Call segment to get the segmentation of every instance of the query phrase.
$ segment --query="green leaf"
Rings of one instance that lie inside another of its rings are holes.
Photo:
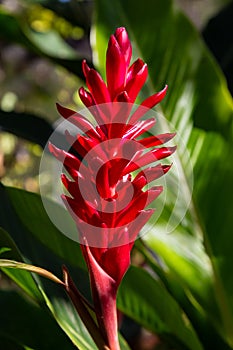
[[[164,114],[180,135],[175,141],[179,146],[174,158],[178,171],[178,177],[172,170],[166,175],[167,203],[156,227],[151,230],[147,237],[148,244],[157,252],[167,274],[167,278],[181,284],[183,291],[193,308],[204,313],[205,318],[231,347],[233,347],[233,276],[231,270],[233,263],[232,247],[233,243],[232,229],[233,225],[233,181],[232,145],[233,135],[233,102],[222,73],[200,38],[196,30],[171,0],[148,0],[144,7],[140,1],[118,1],[96,0],[96,22],[93,32],[93,45],[95,62],[100,71],[104,74],[106,48],[108,39],[117,26],[126,26],[129,36],[133,41],[134,57],[140,57],[148,63],[149,78],[141,96],[141,100],[162,88],[166,82],[169,86],[169,91],[159,111]],[[172,234],[167,235],[167,224],[171,218],[176,219],[178,225]],[[192,181],[190,181],[190,163],[194,166],[193,197],[189,206],[186,200],[192,196]],[[175,205],[177,188],[181,194],[180,206]],[[165,122],[162,129],[166,132],[171,131],[169,124]],[[188,209],[181,223],[177,218],[181,218],[179,208],[183,214]],[[190,153],[190,158],[183,155],[186,147]],[[199,328],[190,312],[190,317],[197,330]],[[145,322],[142,315],[141,322]]]
[[[25,271],[17,270],[12,269],[10,270],[0,266],[5,273],[14,281],[31,297],[38,302],[42,302],[42,296],[35,281],[30,273]],[[7,232],[1,228],[0,229],[0,247],[3,246],[7,247],[1,256],[1,258],[9,259],[15,259],[21,262],[23,261],[22,257],[19,251],[14,242]]]
[[[82,70],[81,68],[82,56],[78,55],[77,52],[70,47],[59,37],[57,33],[52,32],[45,34],[41,34],[33,32],[25,23],[25,19],[14,16],[11,14],[1,10],[0,13],[0,37],[4,40],[22,45],[35,54],[48,58],[54,61],[54,62],[63,66],[75,74],[82,77]]]
[[[40,308],[36,305],[25,299],[16,292],[4,291],[0,291],[0,307],[1,311],[0,318],[0,338],[4,336],[4,338],[12,341],[19,345],[35,350],[40,350],[57,349],[70,350],[76,348],[65,334],[61,330],[54,319],[47,310]],[[22,349],[19,346],[13,349]]]
[[[10,132],[17,136],[38,144],[44,147],[53,131],[53,128],[46,120],[36,116],[29,114],[13,112],[7,112],[0,110],[0,126],[2,131]]]
[[[77,313],[69,301],[64,296],[59,298],[52,295],[47,296],[45,293],[43,293],[48,307],[52,313],[54,317],[60,326],[69,337],[75,345],[77,345],[78,349],[83,350],[93,350],[97,348],[86,328],[79,317]]]
[[[0,255],[4,253],[5,252],[12,250],[11,249],[6,247],[2,247],[1,249],[0,247]]]
[[[197,250],[197,243],[191,238],[189,242],[185,236],[179,242],[176,235],[155,235],[149,238],[150,248],[145,247],[145,242],[137,241],[136,246],[146,259],[147,263],[161,280],[168,291],[175,298],[190,320],[199,337],[204,349],[209,349],[216,348],[224,350],[229,350],[231,349],[215,330],[209,321],[210,313],[205,311],[215,308],[215,312],[219,312],[216,309],[216,302],[213,298],[214,292],[209,288],[212,280],[208,280],[207,268],[201,269],[202,259],[197,263],[198,258],[204,255]],[[165,260],[167,265],[164,267],[164,260],[161,264],[161,258]],[[167,240],[169,236],[172,240]],[[153,248],[154,252],[150,249]],[[204,297],[206,293],[206,299]],[[206,305],[208,300],[208,305]]]
[[[47,278],[56,283],[63,285],[63,283],[60,279],[50,272],[49,271],[34,265],[27,264],[20,262],[12,260],[6,259],[0,259],[0,268],[7,269],[16,269],[23,270],[40,275],[41,276]]]
[[[125,340],[121,335],[120,333],[118,334],[119,338],[120,349],[123,350],[130,350],[130,348],[126,341]]]
[[[141,268],[131,267],[127,273],[123,281],[118,294],[118,305],[119,309],[145,327],[153,332],[167,338],[174,347],[175,343],[177,347],[181,349],[203,349],[195,333],[190,325],[182,314],[182,312],[177,303],[161,285],[158,281]]]
[[[166,266],[172,271],[173,276],[177,279],[177,283],[181,284],[183,289],[191,292],[193,298],[201,305],[204,310],[208,310],[215,317],[219,312],[217,307],[213,289],[214,288],[213,273],[210,260],[207,255],[202,242],[195,237],[182,233],[178,230],[169,235],[167,234],[162,234],[155,230],[145,237],[146,242],[148,239],[149,246],[166,262]]]
[[[70,264],[74,266],[86,269],[86,266],[83,259],[79,244],[69,239],[54,226],[50,220],[45,210],[41,199],[39,195],[14,188],[5,188],[1,185],[0,190],[1,204],[0,225],[6,229],[12,236],[20,248],[22,252],[26,249],[27,244],[31,244],[29,250],[33,249],[32,244],[36,246],[39,242],[57,256],[62,258],[63,263]],[[62,218],[66,214],[62,208],[48,199],[50,205],[53,206],[53,210],[57,212],[59,218],[62,210]],[[74,225],[66,228],[74,231]],[[68,223],[72,223],[71,220],[66,219]],[[21,227],[22,233],[19,232],[19,227]],[[38,252],[33,252],[37,255],[38,255]],[[34,259],[33,263],[37,263]]]
[[[5,188],[1,185],[0,190],[1,201],[0,202],[0,224],[7,229],[16,242],[22,253],[25,261],[46,269],[60,277],[63,263],[67,266],[78,286],[80,291],[88,297],[90,296],[87,273],[81,267],[85,267],[78,244],[70,240],[57,230],[51,223],[46,214],[39,196],[25,191],[14,189],[8,189],[12,196],[9,196]],[[24,279],[32,276],[26,271],[24,271],[6,268],[4,271],[31,296],[41,304],[46,303],[58,323],[67,334],[75,345],[81,350],[96,349],[95,345],[68,298],[63,288],[43,278],[36,277],[36,291],[29,290],[30,282]],[[2,237],[3,247],[11,245],[6,243],[6,238],[0,234],[0,241]],[[23,261],[22,257],[17,249],[18,257],[14,260]],[[3,257],[12,258],[12,254]],[[23,215],[25,215],[23,222],[21,220]],[[14,207],[11,201],[14,201]],[[3,254],[8,254],[11,252],[7,252]],[[18,213],[13,209],[16,208]]]
[[[24,27],[26,28],[23,28],[26,35],[30,40],[40,51],[49,56],[52,57],[64,59],[72,59],[72,60],[77,58],[77,53],[67,44],[65,42],[60,36],[57,32],[51,30],[51,31],[43,33],[39,32],[35,32],[30,29],[29,27]]]
[[[24,271],[20,269],[13,269],[18,266],[20,268],[25,267],[34,272],[34,268],[25,264],[19,263],[12,261],[0,259],[0,268],[2,264],[3,271],[12,279],[30,296],[41,306],[46,304],[60,326],[69,337],[73,343],[77,345],[80,350],[97,349],[85,327],[62,289],[54,283],[45,283],[44,279],[37,278],[36,283],[28,271]],[[15,244],[10,237],[4,230],[0,230],[0,245],[3,244],[11,248],[11,252],[4,252],[5,256],[9,258],[17,258],[17,260],[22,261],[23,259]],[[36,249],[31,252],[30,259],[38,260],[37,259],[37,254],[41,254],[40,261],[44,266],[46,263],[46,257],[41,250],[37,242],[36,245]],[[82,291],[84,276],[79,269],[74,275],[78,275],[77,279]],[[55,267],[56,260],[51,259],[50,264],[51,269],[56,270],[56,265]],[[21,235],[26,239],[28,239],[26,234]],[[59,266],[62,266],[62,261],[60,261]],[[33,253],[38,250],[36,255]],[[27,251],[25,251],[27,257],[28,256]]]
[[[233,102],[224,78],[219,69],[200,38],[196,30],[185,16],[181,13],[172,0],[147,1],[146,6],[141,6],[141,2],[130,0],[126,2],[122,0],[111,3],[106,0],[96,0],[96,21],[93,33],[93,39],[94,57],[98,68],[104,73],[105,69],[105,56],[108,39],[117,26],[126,26],[131,40],[133,40],[134,57],[140,57],[148,63],[149,79],[145,92],[147,97],[150,91],[163,88],[165,82],[169,87],[168,94],[163,104],[165,115],[175,126],[179,126],[179,133],[184,132],[187,136],[189,124],[192,118],[197,126],[209,130],[220,132],[227,139],[232,141],[233,107]]]
[[[67,265],[80,291],[90,299],[90,293],[88,283],[88,277],[78,243],[70,240],[56,229],[47,216],[41,200],[39,196],[25,191],[1,186],[1,201],[0,222],[12,235],[17,241],[27,261],[33,262],[33,264],[43,267],[59,276],[62,264]],[[9,268],[15,266],[15,262],[5,261],[5,267],[4,271],[31,296],[42,304],[41,295],[38,297],[38,292],[42,293],[43,299],[52,313],[59,325],[67,334],[74,344],[76,344],[80,350],[90,350],[97,349],[93,341],[70,302],[66,296],[64,291],[55,284],[36,277],[36,291],[31,292],[29,288],[31,281],[28,282],[25,278],[32,278],[28,272]],[[22,257],[15,245],[9,237],[4,231],[0,231],[0,245],[12,247],[11,255],[4,256],[4,258],[12,258],[22,262]],[[122,349],[128,350],[129,348],[121,336]],[[19,268],[23,266],[30,270],[35,269],[30,266],[19,264]],[[53,209],[57,211],[55,203]],[[8,254],[11,252],[7,252],[3,254]]]
[[[85,327],[62,289],[56,284],[50,284],[42,283],[41,279],[37,277],[36,284],[31,275],[28,271],[39,273],[45,277],[49,277],[46,271],[40,268],[17,262],[10,260],[0,259],[0,268],[26,292],[30,296],[44,309],[45,303],[61,328],[59,333],[62,333],[62,329],[80,350],[97,349]],[[17,260],[22,260],[22,256],[20,254],[11,238],[7,235],[5,231],[1,230],[0,233],[0,242],[8,243],[7,245],[12,247],[11,252],[5,252],[6,255],[11,253],[10,257],[17,256]],[[53,334],[51,329],[51,338],[56,338],[59,328],[57,329],[56,334]],[[12,320],[12,327],[18,327],[16,326]],[[40,327],[43,327],[43,319]],[[30,323],[30,312],[28,315]],[[22,269],[25,269],[29,271],[20,270]],[[43,255],[41,258],[43,262]],[[16,340],[17,338],[17,332],[16,334]],[[25,313],[25,318],[27,317]]]
[[[18,343],[11,340],[13,339],[6,339],[6,337],[1,337],[0,335],[0,343],[3,349],[12,350],[34,350],[27,347],[17,344]]]

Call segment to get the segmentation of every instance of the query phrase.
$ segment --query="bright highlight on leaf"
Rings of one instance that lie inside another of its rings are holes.
[[[35,273],[51,280],[56,283],[63,285],[64,285],[64,282],[60,280],[60,279],[50,272],[42,268],[35,266],[19,262],[11,260],[5,259],[0,259],[0,268],[13,268],[18,269],[25,270],[29,272]]]
[[[11,249],[6,247],[2,247],[1,249],[0,247],[0,255],[11,250]]]

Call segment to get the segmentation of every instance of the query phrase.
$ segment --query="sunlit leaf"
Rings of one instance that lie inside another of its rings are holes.
[[[18,18],[7,12],[0,10],[0,37],[10,42],[17,43],[24,46],[31,52],[40,56],[46,57],[63,66],[72,72],[82,77],[81,64],[82,58],[71,47],[67,47],[67,44],[56,34],[44,35],[42,40],[42,35],[33,33],[32,29],[25,27],[25,23]]]
[[[0,248],[0,255],[4,253],[5,252],[10,251],[10,248],[5,247],[1,247],[3,248]]]
[[[26,37],[28,37],[35,46],[45,54],[49,56],[64,59],[76,59],[77,57],[77,53],[67,44],[62,39],[57,32],[53,31],[46,32],[44,33],[34,32],[29,28],[25,29],[25,31]]]
[[[10,269],[6,269],[6,271],[2,265],[1,269],[14,281],[32,298],[38,302],[42,302],[42,296],[35,281],[30,273],[26,271]],[[12,239],[8,233],[0,227],[0,247],[6,247],[2,253],[1,258],[8,259],[15,259],[20,262],[24,261],[17,247]]]
[[[16,269],[25,270],[29,272],[35,273],[41,276],[49,279],[56,283],[64,285],[63,284],[63,282],[53,274],[50,272],[42,268],[32,265],[19,262],[13,260],[5,259],[0,259],[0,268],[11,268]]]
[[[159,282],[142,269],[131,267],[129,271],[126,275],[120,288],[118,295],[118,308],[148,329],[168,339],[173,345],[176,344],[179,349],[203,349],[195,333],[190,325],[188,325],[182,312],[175,300],[164,289]]]

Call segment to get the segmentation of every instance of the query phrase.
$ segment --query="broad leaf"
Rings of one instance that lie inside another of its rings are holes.
[[[0,268],[11,278],[29,295],[41,306],[45,307],[46,304],[53,315],[55,319],[61,327],[60,332],[62,333],[62,328],[75,345],[81,350],[90,350],[96,348],[94,343],[86,329],[64,292],[62,287],[52,282],[45,283],[47,280],[36,277],[36,284],[29,271],[35,272],[42,271],[40,269],[32,267],[27,264],[20,263],[4,259],[0,259]],[[0,233],[0,244],[3,244],[11,248],[11,252],[5,252],[3,257],[14,257],[21,261],[24,259],[20,254],[15,244],[5,231],[1,230]],[[43,265],[47,265],[46,256],[40,248],[38,242],[37,245],[38,253],[35,255],[35,250],[31,252],[30,259],[38,260],[37,254],[41,254],[40,261]],[[77,272],[79,283],[79,287],[83,285],[83,278],[81,270]],[[56,270],[55,259],[50,259],[50,269]],[[24,231],[23,236],[27,241],[27,236]],[[29,255],[25,249],[26,258]],[[27,271],[21,270],[21,268],[28,270]],[[45,272],[44,276],[48,277]],[[43,321],[41,321],[42,327],[43,325]],[[61,260],[60,265],[63,264]],[[16,269],[13,268],[15,265]]]
[[[182,312],[178,305],[165,289],[162,286],[159,282],[142,269],[131,267],[129,271],[126,275],[123,281],[118,294],[118,307],[126,314],[134,319],[148,329],[160,335],[170,341],[173,346],[176,344],[176,348],[181,349],[203,349],[195,333],[190,325],[188,325]]]
[[[70,240],[63,235],[52,225],[47,216],[39,196],[16,189],[12,189],[11,198],[7,194],[5,189],[1,185],[1,197],[0,224],[7,229],[16,242],[19,247],[24,259],[21,255],[18,249],[14,257],[12,253],[7,251],[2,257],[7,258],[13,258],[19,261],[29,262],[46,269],[61,277],[61,268],[64,263],[70,271],[80,290],[88,297],[88,274],[79,268],[84,265],[78,244]],[[5,268],[4,271],[31,296],[41,304],[45,302],[61,327],[78,347],[80,350],[95,349],[94,343],[63,290],[63,288],[43,278],[36,278],[36,290],[32,290],[33,286],[28,278],[32,278],[28,272],[19,270]],[[24,215],[28,209],[30,215],[26,215],[22,223],[21,217],[16,214],[14,208],[21,205],[26,203]],[[8,238],[3,230],[0,235],[0,241],[3,247],[17,248],[11,242],[7,243]],[[15,197],[13,195],[14,191],[19,191]],[[14,207],[10,200],[14,200]],[[37,200],[33,202],[34,196]],[[21,204],[18,203],[19,198]],[[30,223],[32,224],[30,229]],[[89,344],[87,348],[86,344]]]
[[[18,347],[13,349],[21,349],[20,345],[35,350],[41,350],[56,349],[71,350],[76,348],[71,341],[59,327],[56,322],[48,311],[48,310],[40,308],[36,305],[25,299],[16,292],[0,291],[0,307],[1,311],[0,316],[0,339],[4,336],[8,341],[12,341],[19,345]]]
[[[176,234],[168,235],[155,235],[149,237],[150,248],[146,246],[144,241],[136,241],[136,248],[142,253],[150,267],[160,279],[162,283],[179,304],[191,321],[204,348],[207,349],[217,348],[223,350],[230,350],[231,348],[215,330],[210,321],[210,313],[214,314],[219,313],[214,296],[214,291],[210,289],[213,285],[210,273],[210,263],[206,259],[202,245],[191,237],[188,240],[186,236],[180,237],[178,231]],[[166,260],[166,266],[163,265]],[[161,258],[164,261],[161,263]]]
[[[67,44],[65,42],[57,32],[52,30],[48,32],[42,33],[32,31],[30,28],[26,27],[27,28],[23,28],[25,33],[25,34],[36,47],[42,52],[46,55],[57,58],[66,59],[77,59],[77,53]]]
[[[7,112],[0,110],[0,126],[1,130],[15,134],[17,136],[38,144],[44,147],[53,131],[53,127],[45,120],[39,117],[29,114],[13,112]]]
[[[0,224],[7,228],[19,245],[22,252],[26,260],[53,272],[60,277],[62,264],[65,264],[69,269],[79,289],[84,293],[87,298],[90,298],[90,293],[88,287],[88,274],[82,269],[85,267],[78,244],[70,240],[54,227],[47,216],[39,196],[22,190],[14,189],[7,189],[8,192],[1,186],[1,209]],[[23,268],[29,271],[42,273],[45,277],[49,277],[46,271],[30,266],[27,264],[22,264],[12,261],[0,259],[0,265],[4,271],[10,277],[32,297],[41,304],[46,303],[58,323],[67,334],[74,344],[76,344],[80,350],[90,350],[97,349],[93,341],[67,297],[61,286],[41,278],[36,277],[36,284],[29,272],[19,270]],[[0,257],[15,259],[19,261],[24,261],[16,245],[5,231],[1,229],[0,234],[0,246],[8,247],[12,249],[4,254]],[[120,337],[122,349],[129,350],[128,346],[122,337]],[[54,204],[54,210],[56,210],[56,204]]]
[[[35,251],[35,246],[38,245],[37,250],[41,244],[62,259],[63,263],[67,263],[85,269],[85,265],[82,256],[78,243],[72,241],[60,232],[51,222],[45,210],[40,196],[36,194],[13,188],[4,188],[1,184],[0,192],[1,202],[0,225],[8,231],[16,242],[23,254],[27,250],[28,257],[30,260],[30,249],[37,257],[39,251]],[[54,207],[54,211],[57,211],[59,216],[59,210],[63,210],[59,206],[52,202],[48,202]],[[34,264],[38,262],[32,259]],[[73,226],[69,229],[74,230]]]
[[[14,281],[32,298],[38,302],[41,303],[43,299],[41,294],[35,281],[30,273],[25,271],[12,269],[6,269],[2,266],[0,266],[1,269]],[[0,247],[5,246],[5,250],[1,255],[0,260],[5,259],[14,259],[19,262],[23,262],[22,256],[14,242],[8,233],[0,227]]]

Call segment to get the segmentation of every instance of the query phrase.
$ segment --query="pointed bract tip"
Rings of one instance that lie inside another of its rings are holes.
[[[82,61],[82,69],[85,77],[87,77],[88,74],[90,70],[90,68],[87,63],[85,59]]]
[[[119,102],[123,102],[130,103],[130,99],[127,92],[125,91],[122,92],[116,96],[116,101]]]
[[[116,44],[119,48],[119,46],[118,42],[115,36],[113,35],[111,35],[109,39],[108,48],[108,50],[111,46],[115,45],[116,47]]]
[[[67,119],[76,113],[75,111],[70,109],[63,106],[58,103],[56,103],[56,107],[58,112],[63,118]]]
[[[130,40],[129,39],[128,34],[125,28],[124,27],[120,27],[118,28],[117,28],[114,34],[114,36],[118,42],[121,48],[122,47],[126,47],[124,48],[131,46]]]
[[[50,152],[50,153],[55,154],[56,152],[55,153],[56,149],[56,148],[49,140],[48,144],[48,148]]]
[[[114,35],[119,45],[121,52],[124,56],[125,60],[127,66],[129,66],[132,54],[132,48],[131,43],[129,39],[128,34],[125,28],[124,27],[121,27],[117,28]]]
[[[173,163],[172,163],[168,165],[162,165],[162,170],[165,175],[170,169]]]
[[[79,96],[82,100],[82,98],[89,99],[88,93],[84,87],[80,87],[78,91]]]
[[[123,33],[123,32],[127,34],[127,32],[125,28],[126,27],[118,27],[115,31],[114,35],[117,36]]]

